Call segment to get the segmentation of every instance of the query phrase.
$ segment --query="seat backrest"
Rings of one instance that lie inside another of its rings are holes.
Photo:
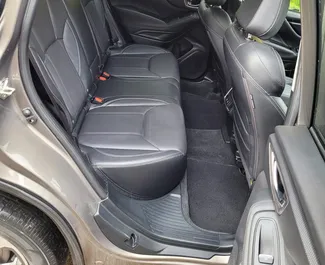
[[[227,30],[224,39],[225,58],[230,71],[234,88],[232,94],[234,105],[234,128],[237,144],[245,169],[249,183],[257,177],[263,168],[266,145],[269,135],[274,132],[274,128],[278,125],[283,124],[286,106],[280,97],[285,86],[285,69],[281,58],[277,52],[271,47],[259,41],[255,41],[251,40],[251,34],[262,39],[266,39],[270,38],[276,34],[280,28],[285,18],[289,4],[289,0],[246,0],[242,4],[236,15],[237,21],[230,26]]]
[[[225,4],[226,0],[202,0],[199,7],[199,14],[202,21],[205,27],[214,49],[217,57],[218,68],[219,76],[223,80],[220,83],[220,89],[224,97],[231,88],[231,79],[225,59],[223,41],[224,36],[227,29],[232,23],[231,19],[227,12],[220,7]]]
[[[104,58],[109,52],[110,42],[110,37],[108,33],[109,31],[105,16],[105,9],[103,5],[103,0],[67,0],[73,2],[80,2],[83,7],[85,13],[93,32],[93,35],[101,53]]]
[[[36,70],[46,84],[52,95],[59,104],[66,117],[68,125],[68,130],[72,131],[80,116],[89,96],[90,91],[92,91],[96,85],[96,76],[99,72],[98,68],[101,60],[97,47],[92,36],[91,29],[81,8],[80,0],[43,0],[38,2],[29,43],[30,56]]]

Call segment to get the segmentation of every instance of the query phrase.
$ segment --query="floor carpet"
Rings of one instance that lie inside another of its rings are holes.
[[[187,128],[196,129],[221,129],[226,121],[227,115],[226,111],[223,105],[218,102],[217,100],[213,100],[209,99],[196,95],[187,93],[183,93],[182,97],[183,99],[182,103],[185,114],[185,122]]]
[[[249,196],[248,186],[245,178],[235,165],[234,155],[229,144],[225,143],[220,129],[225,125],[227,117],[226,111],[223,105],[217,100],[204,98],[199,96],[186,93],[183,97],[183,105],[187,129],[188,153],[188,165],[187,176],[190,217],[195,224],[204,229],[232,234],[235,233]]]

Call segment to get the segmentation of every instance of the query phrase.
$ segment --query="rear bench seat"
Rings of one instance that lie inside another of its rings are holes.
[[[179,73],[178,64],[173,54],[163,49],[156,47],[144,45],[132,45],[119,49],[109,50],[109,44],[110,46],[108,31],[106,27],[103,0],[79,0],[86,15],[86,18],[91,26],[93,35],[95,39],[101,54],[103,54],[106,61],[106,64],[104,70],[117,77],[132,77],[136,78],[140,77],[149,78],[161,78],[168,79],[175,82],[179,86]],[[76,13],[79,13],[80,5],[70,5],[70,10]],[[108,50],[110,52],[107,61],[105,55]],[[78,23],[77,28],[80,27],[82,31],[82,24]],[[71,3],[75,3],[75,1],[68,1]]]
[[[176,60],[172,54],[160,48],[143,45],[132,45],[119,49],[109,49],[109,41],[100,0],[39,0],[29,44],[31,60],[51,99],[62,113],[62,119],[68,132],[75,138],[81,151],[95,170],[96,174],[108,185],[112,183],[121,190],[133,197],[147,199],[163,196],[180,183],[186,168],[186,138],[183,114],[180,104],[179,74]],[[111,78],[105,81],[98,81],[99,68],[111,74]],[[99,98],[101,102],[92,99]]]

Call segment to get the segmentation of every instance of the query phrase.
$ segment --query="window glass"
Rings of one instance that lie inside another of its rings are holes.
[[[4,8],[5,2],[7,0],[0,0],[0,14],[1,16]]]
[[[289,10],[293,11],[300,12],[300,0],[290,0]]]
[[[320,40],[319,45],[319,59],[318,84],[318,88],[316,94],[316,101],[314,113],[314,122],[313,126],[315,129],[321,141],[325,144],[325,48],[325,24],[324,13],[321,9],[321,15],[322,13],[320,24],[319,36]]]

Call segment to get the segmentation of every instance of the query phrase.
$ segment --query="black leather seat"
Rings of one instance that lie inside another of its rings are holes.
[[[112,183],[122,191],[133,197],[149,199],[165,195],[179,184],[184,175],[186,167],[186,139],[184,119],[180,103],[179,76],[176,59],[168,52],[160,48],[138,45],[127,46],[122,50],[110,50],[108,38],[100,44],[94,33],[96,28],[90,26],[88,10],[92,10],[92,20],[96,21],[102,14],[100,10],[93,9],[98,2],[89,0],[84,7],[79,0],[46,0],[38,3],[29,45],[32,62],[48,93],[60,111],[63,122],[68,132],[74,137],[86,159],[93,167],[99,179],[105,185]],[[105,81],[99,81],[96,77],[103,68],[108,70],[113,77]],[[100,50],[105,46],[106,52]],[[94,101],[96,97],[102,102]]]
[[[237,12],[236,17],[237,21],[230,26],[226,32],[224,40],[225,54],[228,67],[231,73],[234,89],[232,94],[234,103],[234,130],[237,143],[249,182],[255,179],[262,170],[263,166],[267,140],[270,134],[274,132],[274,128],[278,125],[283,124],[285,116],[284,104],[281,98],[286,82],[284,65],[278,53],[271,47],[264,44],[250,40],[250,34],[264,40],[268,39],[275,35],[282,25],[288,10],[289,0],[245,0]]]
[[[218,68],[220,68],[219,75],[222,78],[223,82],[221,82],[220,86],[223,96],[225,96],[231,88],[231,79],[227,64],[225,59],[223,41],[224,36],[226,31],[232,22],[230,17],[226,11],[220,7],[225,4],[227,0],[202,0],[199,7],[199,13],[201,20],[203,23],[216,53],[218,61]]]
[[[81,4],[74,0],[69,0],[68,2],[71,12],[79,14],[83,9],[94,36],[98,44],[98,48],[101,54],[103,54],[105,63],[104,70],[116,77],[133,78],[167,79],[171,80],[179,86],[180,78],[177,60],[172,53],[161,48],[152,46],[135,44],[117,49],[109,49],[110,45],[109,36],[105,20],[105,9],[101,0],[79,0]],[[79,22],[76,27],[82,35],[83,24]],[[82,4],[82,10],[80,9]]]

